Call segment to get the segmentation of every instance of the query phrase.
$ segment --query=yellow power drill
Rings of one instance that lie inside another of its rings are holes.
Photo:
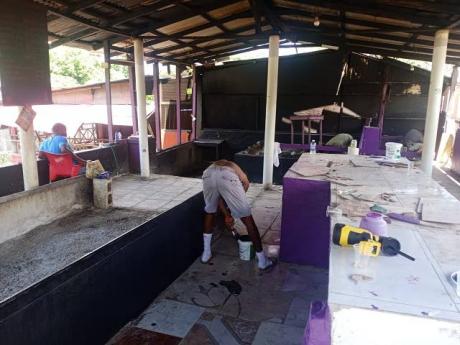
[[[362,242],[366,242],[365,244],[368,248],[369,255],[375,256],[380,254],[387,256],[391,256],[400,255],[410,260],[415,261],[415,258],[401,251],[401,246],[399,241],[396,238],[379,236],[375,235],[368,230],[361,228],[338,223],[334,226],[332,238],[333,243],[340,246],[351,246]]]

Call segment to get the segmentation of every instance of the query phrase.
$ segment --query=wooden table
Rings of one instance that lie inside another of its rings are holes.
[[[288,118],[291,120],[291,144],[294,144],[294,122],[297,121],[301,121],[301,124],[302,144],[305,144],[304,133],[304,127],[305,121],[308,121],[308,127],[309,131],[308,134],[308,142],[310,145],[311,141],[311,122],[317,122],[319,123],[320,135],[319,143],[321,146],[322,142],[322,122],[325,116],[321,115],[293,115]]]
[[[215,159],[216,161],[220,159],[220,156],[221,148],[224,142],[224,140],[220,139],[197,139],[192,142],[199,147],[210,147],[215,149]]]

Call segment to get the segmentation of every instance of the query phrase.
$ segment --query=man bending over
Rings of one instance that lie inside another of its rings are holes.
[[[246,227],[256,252],[259,269],[266,270],[272,267],[274,263],[270,259],[266,257],[263,251],[260,235],[251,213],[251,209],[245,194],[249,187],[249,181],[246,175],[237,164],[226,160],[220,160],[215,162],[203,172],[203,192],[206,206],[205,206],[204,235],[204,250],[201,259],[202,263],[208,263],[212,257],[211,246],[212,232],[215,219],[215,215],[219,206],[219,200],[222,198],[230,210],[232,218],[240,218]]]

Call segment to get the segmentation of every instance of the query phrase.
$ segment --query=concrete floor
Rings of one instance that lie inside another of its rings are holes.
[[[214,258],[211,264],[205,265],[201,264],[199,259],[158,297],[139,317],[121,330],[108,344],[114,345],[141,344],[178,344],[185,345],[198,344],[202,345],[213,344],[230,345],[234,344],[287,345],[300,344],[306,323],[310,301],[326,299],[328,271],[305,266],[280,263],[269,273],[260,273],[256,267],[256,261],[247,262],[239,259],[237,243],[229,233],[217,228],[213,242],[213,250]],[[272,191],[263,191],[260,185],[252,185],[247,194],[251,200],[254,218],[261,234],[265,251],[277,257],[279,248],[281,202],[282,194],[281,186]]]
[[[138,176],[128,175],[113,179],[113,194],[114,208],[108,210],[88,209],[80,210],[68,216],[53,222],[36,228],[22,236],[0,243],[0,303],[24,289],[58,271],[87,254],[136,227],[146,221],[175,206],[201,191],[201,180],[171,176],[153,175],[148,179],[143,179]]]

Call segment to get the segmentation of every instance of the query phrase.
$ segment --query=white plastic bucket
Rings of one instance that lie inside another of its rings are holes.
[[[245,236],[241,236],[238,240],[239,250],[239,255],[240,259],[246,261],[250,261],[253,257],[254,259],[255,253],[253,247],[253,245],[248,235],[243,235]]]
[[[386,158],[390,160],[397,160],[401,158],[401,154],[402,144],[400,143],[391,142],[387,142],[385,145],[386,149]]]

